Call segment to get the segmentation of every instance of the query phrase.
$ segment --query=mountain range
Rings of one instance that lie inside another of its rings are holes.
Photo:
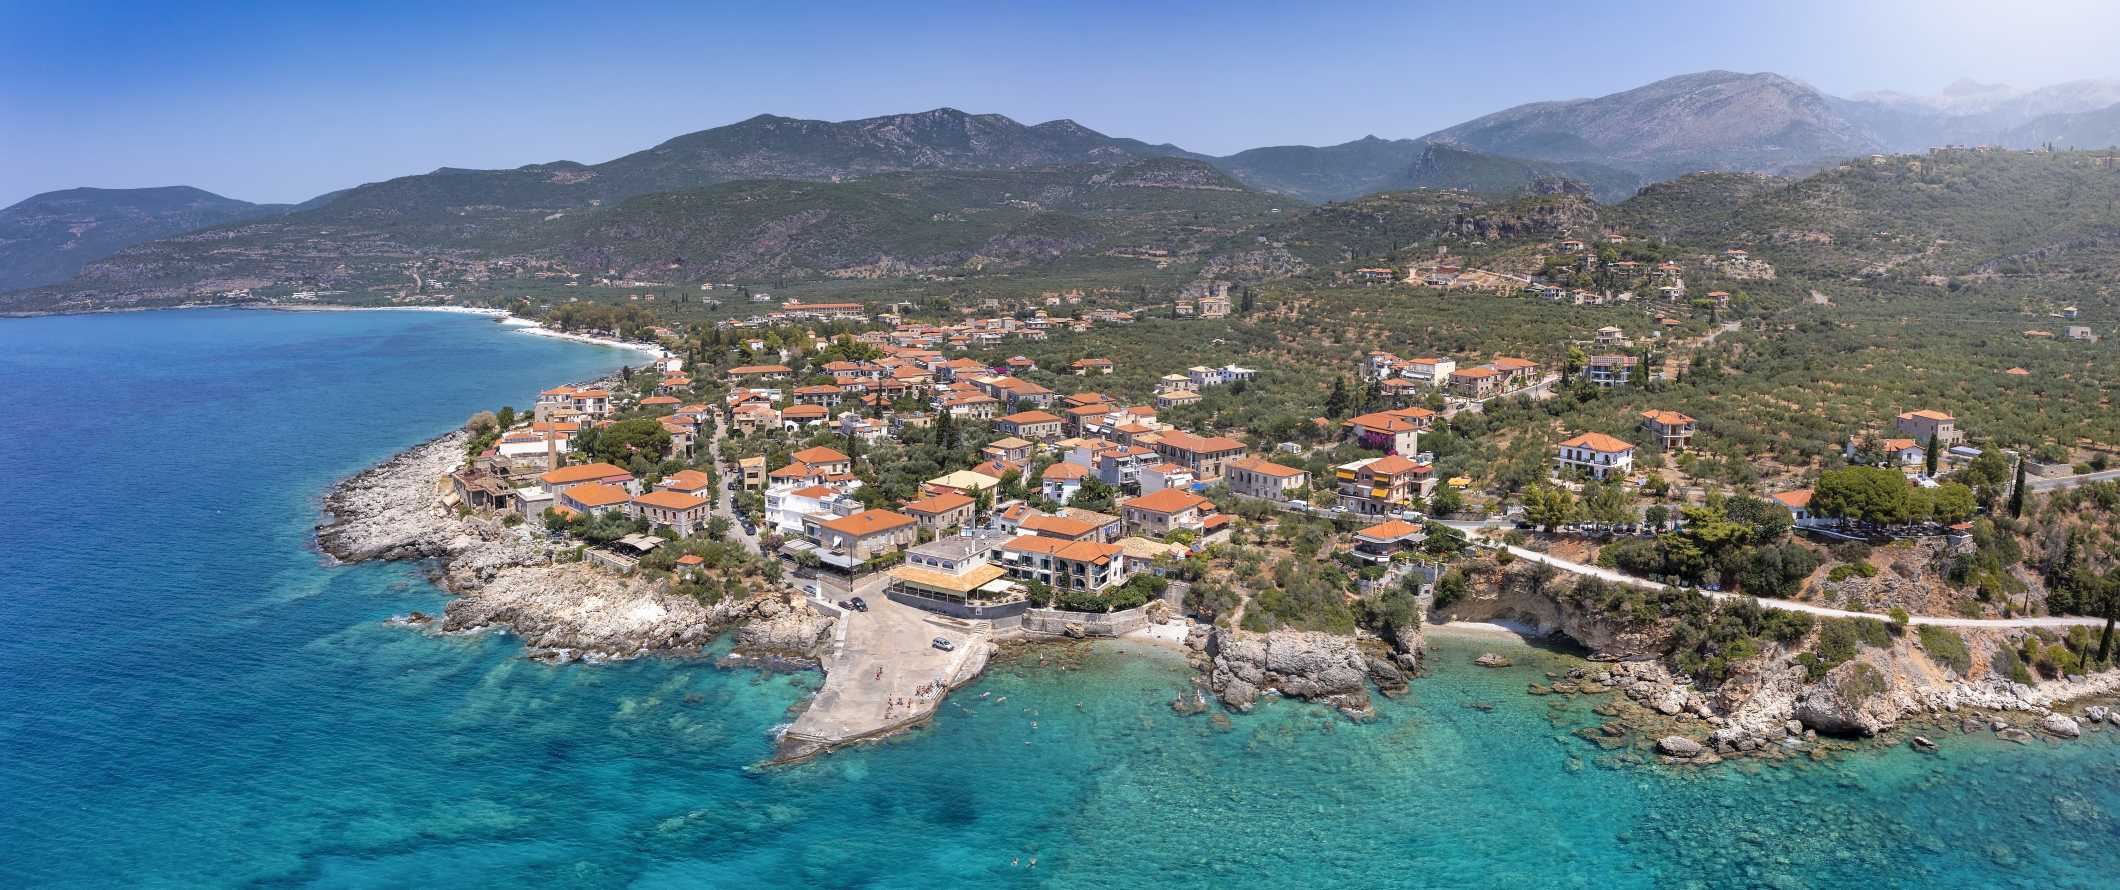
[[[891,250],[759,255],[755,266],[721,261],[715,275],[843,272],[832,261],[885,268],[978,257],[987,238],[1009,240],[1004,218],[1019,211],[1039,215],[1039,226],[1061,225],[1057,215],[1086,222],[1065,243],[1111,249],[1114,232],[1192,243],[1126,212],[1023,197],[1062,188],[1088,195],[1139,194],[1089,186],[1084,178],[1157,160],[1174,163],[1148,171],[1186,181],[1177,215],[1227,211],[1231,189],[1250,193],[1242,213],[1415,189],[1460,189],[1493,197],[1569,193],[1617,203],[1647,184],[1705,170],[1806,174],[1852,157],[1956,143],[2103,145],[2120,143],[2120,81],[2083,81],[2028,91],[1962,81],[1931,97],[1879,92],[1840,99],[1778,74],[1711,71],[1674,77],[1607,96],[1529,103],[1411,139],[1366,138],[1333,146],[1277,146],[1218,156],[1103,134],[1066,119],[1027,126],[1004,116],[947,109],[830,123],[766,115],[685,135],[600,164],[557,161],[505,170],[441,169],[336,191],[297,205],[254,205],[187,188],[124,190],[79,189],[36,196],[0,212],[0,290],[56,285],[43,297],[12,297],[12,303],[47,302],[69,292],[110,298],[312,281],[327,269],[350,269],[353,278],[425,256],[623,256],[616,244],[685,243],[725,258],[751,225],[783,226],[827,212],[852,231],[891,232],[885,221],[918,211],[935,220],[976,214],[978,223],[904,257]],[[821,183],[828,188],[718,185],[772,181]]]

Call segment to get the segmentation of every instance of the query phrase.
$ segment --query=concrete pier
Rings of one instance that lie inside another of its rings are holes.
[[[797,761],[853,743],[884,736],[928,720],[950,690],[974,680],[984,669],[995,647],[986,623],[954,620],[889,600],[877,590],[864,595],[869,612],[851,612],[844,617],[845,635],[821,661],[827,679],[806,710],[783,732],[773,764]],[[933,646],[935,637],[947,638],[955,648],[946,652]]]

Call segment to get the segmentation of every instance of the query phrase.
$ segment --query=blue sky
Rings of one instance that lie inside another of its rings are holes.
[[[1414,137],[1518,102],[1597,95],[1704,68],[1780,72],[1840,95],[1874,88],[1930,93],[1961,76],[2025,86],[2120,74],[2110,38],[2120,33],[2120,3],[2080,0],[2041,2],[1788,0],[1757,5],[1646,2],[1306,3],[1008,2],[840,5],[796,2],[711,4],[385,3],[125,3],[0,0],[0,205],[56,187],[188,184],[252,201],[292,201],[357,183],[449,166],[503,167],[562,158],[596,163],[689,132],[766,112],[832,120],[949,106],[1036,122],[1066,116],[1101,131],[1218,154],[1271,144],[1329,144],[1365,136]]]

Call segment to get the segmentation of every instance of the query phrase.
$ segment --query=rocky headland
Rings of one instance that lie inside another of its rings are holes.
[[[1262,633],[1196,625],[1187,639],[1193,664],[1200,672],[1200,681],[1228,710],[1249,714],[1263,696],[1271,694],[1324,703],[1352,719],[1365,720],[1374,715],[1370,693],[1372,686],[1386,695],[1399,695],[1408,688],[1410,675],[1418,666],[1418,634],[1400,634],[1410,639],[1404,647],[1392,651],[1380,641],[1368,646],[1358,637],[1285,629]]]
[[[561,550],[525,525],[513,527],[475,517],[460,517],[442,504],[440,479],[459,466],[469,434],[458,430],[418,445],[340,483],[325,498],[326,521],[316,530],[319,548],[342,562],[434,559],[436,581],[454,596],[437,625],[442,632],[465,633],[497,628],[522,638],[528,656],[549,661],[629,659],[649,655],[693,655],[718,634],[734,627],[738,651],[787,658],[811,658],[833,623],[790,589],[769,589],[745,598],[710,603],[667,591],[661,583],[616,575],[581,563],[557,561]],[[400,623],[433,625],[431,621],[408,620]]]

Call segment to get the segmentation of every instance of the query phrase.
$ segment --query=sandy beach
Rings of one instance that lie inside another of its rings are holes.
[[[656,345],[554,330],[535,320],[521,317],[500,309],[459,306],[358,306],[331,304],[312,304],[308,305],[274,305],[259,307],[278,311],[341,312],[376,311],[416,311],[476,315],[492,318],[502,324],[528,334],[644,353],[652,358],[662,358],[668,351]]]

